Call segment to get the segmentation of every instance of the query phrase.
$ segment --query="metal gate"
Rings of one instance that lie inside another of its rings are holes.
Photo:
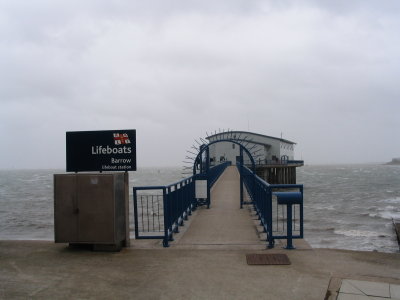
[[[164,187],[138,187],[133,189],[134,214],[135,226],[135,239],[155,239],[164,237]]]

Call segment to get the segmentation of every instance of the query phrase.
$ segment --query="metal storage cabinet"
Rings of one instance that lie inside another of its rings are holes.
[[[55,243],[80,243],[110,245],[122,246],[123,241],[127,244],[126,238],[130,236],[127,230],[127,220],[126,216],[127,208],[127,203],[126,199],[127,191],[127,187],[124,173],[114,173],[110,174],[54,174],[54,198],[55,238]]]

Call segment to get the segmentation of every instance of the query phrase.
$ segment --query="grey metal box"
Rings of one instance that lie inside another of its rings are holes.
[[[105,174],[54,174],[54,207],[55,243],[69,243],[73,244],[80,243],[110,245],[129,245],[128,209],[128,185],[127,174],[123,173],[109,173]]]

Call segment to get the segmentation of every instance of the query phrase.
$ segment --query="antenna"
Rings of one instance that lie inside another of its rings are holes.
[[[200,140],[204,143],[202,144],[207,144],[207,141],[200,137]]]
[[[255,143],[249,150],[248,148],[249,152],[254,149],[257,145]]]

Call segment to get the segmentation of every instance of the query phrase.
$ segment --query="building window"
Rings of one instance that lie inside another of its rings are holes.
[[[232,144],[232,149],[235,149],[235,144]]]

